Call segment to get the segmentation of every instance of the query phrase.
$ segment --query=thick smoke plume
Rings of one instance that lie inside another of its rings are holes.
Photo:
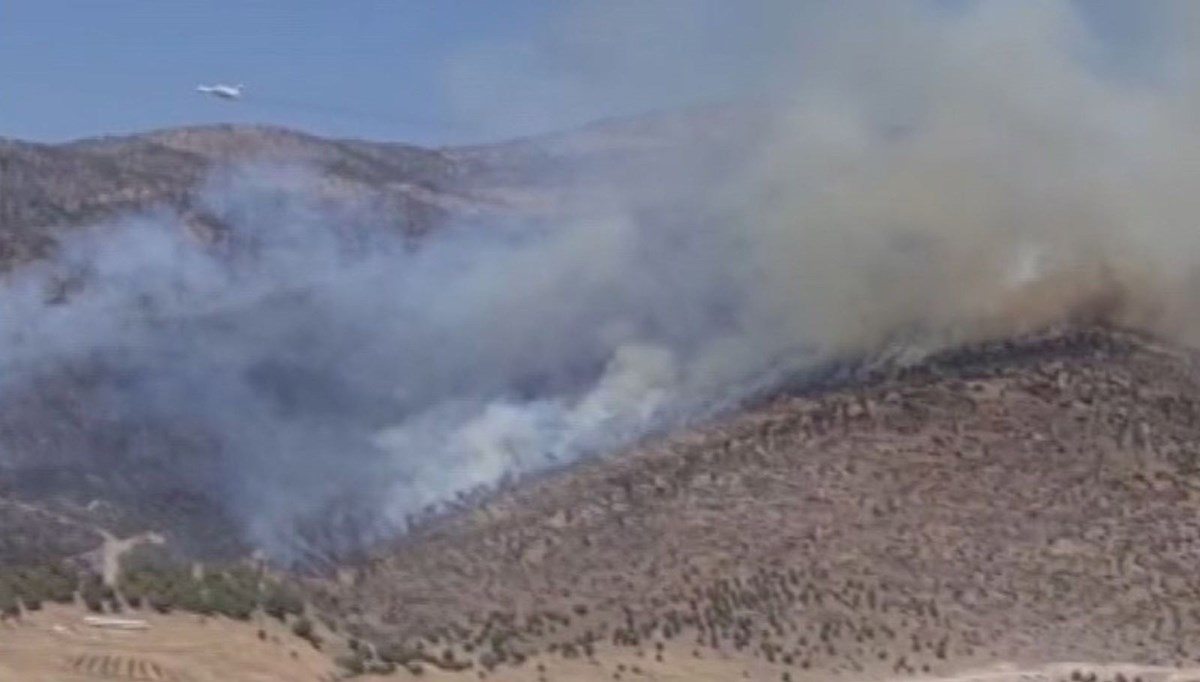
[[[1060,2],[849,3],[797,10],[792,3],[755,5],[752,26],[770,26],[773,39],[762,59],[714,71],[724,81],[744,75],[773,96],[746,118],[681,117],[673,149],[651,150],[648,165],[618,163],[599,191],[580,193],[557,218],[446,227],[413,248],[376,226],[387,223],[370,204],[323,202],[320,170],[254,166],[220,171],[202,193],[205,209],[233,228],[217,247],[197,243],[175,215],[151,214],[85,232],[65,243],[59,259],[11,275],[0,298],[0,397],[31,390],[58,368],[100,365],[113,372],[98,395],[106,414],[201,427],[215,438],[206,459],[190,462],[189,480],[216,492],[257,543],[283,553],[293,521],[349,496],[393,528],[420,508],[505,478],[609,451],[649,432],[713,414],[823,361],[886,352],[900,339],[917,352],[981,336],[1015,333],[1086,312],[1191,340],[1200,330],[1191,294],[1200,257],[1200,193],[1191,185],[1200,152],[1198,71],[1181,16],[1196,12],[1191,3],[1145,5],[1143,44],[1122,39],[1111,15]],[[670,53],[673,25],[697,32],[679,44],[703,51],[736,26],[695,21],[696,3],[663,3],[650,14],[623,3],[600,23],[617,32],[628,23],[646,43],[632,53],[679,69],[689,53]],[[628,69],[629,45],[594,38],[574,46],[569,21],[550,56],[575,46],[600,92],[634,101],[670,84],[670,69],[615,78],[605,68]],[[511,100],[572,116],[578,103],[541,79],[533,89],[511,79]],[[733,120],[755,120],[755,130],[709,149],[708,132]],[[687,97],[706,93],[704,78],[689,71]],[[453,72],[458,88],[471,83],[473,60]],[[692,18],[680,25],[668,7]],[[47,289],[66,292],[48,304]]]

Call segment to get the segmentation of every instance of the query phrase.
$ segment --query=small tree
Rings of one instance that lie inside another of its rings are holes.
[[[79,591],[81,599],[89,610],[93,612],[100,613],[104,611],[104,603],[106,591],[100,577],[95,575],[89,575],[83,579]]]
[[[271,584],[266,589],[262,599],[262,609],[268,615],[282,622],[286,621],[288,615],[299,616],[303,614],[304,608],[303,600],[295,593],[284,585],[276,584]]]
[[[357,654],[353,653],[340,656],[335,659],[335,663],[341,668],[346,671],[349,676],[355,676],[364,674],[367,667],[365,661]]]
[[[297,636],[308,641],[314,648],[321,649],[321,639],[316,633],[312,621],[306,617],[302,617],[293,623],[292,628],[292,632]]]
[[[292,631],[296,636],[307,639],[313,635],[313,623],[306,617],[302,617],[292,624]]]

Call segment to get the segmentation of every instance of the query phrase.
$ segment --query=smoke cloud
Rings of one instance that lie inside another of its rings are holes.
[[[639,150],[619,135],[593,131],[587,146],[564,151],[558,163],[603,159],[603,191],[566,195],[566,209],[549,218],[522,217],[446,227],[412,248],[377,226],[388,223],[369,202],[317,200],[327,189],[318,169],[254,166],[221,170],[201,193],[205,209],[233,228],[227,240],[214,247],[194,241],[177,215],[149,214],[81,233],[65,243],[58,259],[12,274],[0,295],[0,398],[28,393],[61,367],[104,366],[110,372],[92,394],[102,414],[145,422],[197,425],[214,439],[188,466],[190,484],[215,493],[257,544],[286,554],[293,522],[349,495],[385,527],[400,527],[409,514],[480,486],[611,451],[651,432],[713,415],[823,361],[883,353],[901,338],[917,353],[973,338],[1024,331],[1089,310],[1192,342],[1200,330],[1192,294],[1200,257],[1200,194],[1191,185],[1200,150],[1195,43],[1185,34],[1193,3],[1146,3],[1138,40],[1124,41],[1111,13],[1060,2],[851,2],[796,8],[797,3],[756,3],[743,18],[722,3],[589,3],[566,10],[550,45],[523,49],[507,62],[511,46],[486,46],[451,65],[450,85],[460,94],[482,79],[500,93],[497,118],[541,111],[538,125],[601,109],[593,97],[631,108],[743,92],[736,80],[772,97],[741,119],[694,112],[643,134],[672,142]],[[0,432],[11,467],[32,442],[12,424]],[[749,45],[764,36],[749,58],[722,61],[713,45]],[[47,303],[47,288],[66,291],[63,300]],[[731,121],[754,128],[725,136]]]

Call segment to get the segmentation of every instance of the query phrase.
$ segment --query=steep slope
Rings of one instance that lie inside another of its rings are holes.
[[[1200,475],[1197,458],[1200,389],[1192,356],[1125,332],[1086,328],[950,352],[909,370],[821,394],[781,398],[749,413],[510,490],[479,507],[434,522],[363,568],[353,586],[334,591],[327,602],[376,639],[396,638],[484,665],[534,665],[543,657],[637,659],[650,670],[658,658],[729,658],[766,665],[772,678],[826,679],[828,675],[942,674],[1001,661],[1131,661],[1171,665],[1196,660],[1200,625],[1200,580],[1192,569],[1200,550]]]

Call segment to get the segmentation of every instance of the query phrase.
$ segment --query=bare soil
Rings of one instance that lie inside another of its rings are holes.
[[[184,614],[137,613],[129,617],[149,621],[150,630],[125,632],[101,630],[83,623],[84,612],[74,607],[53,606],[22,618],[0,622],[0,680],[27,682],[79,682],[103,680],[161,682],[317,682],[331,679],[334,669],[329,657],[267,617],[252,624]]]

